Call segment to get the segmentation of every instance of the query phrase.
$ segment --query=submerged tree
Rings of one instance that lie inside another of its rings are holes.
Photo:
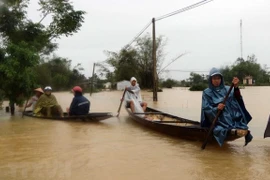
[[[146,35],[138,39],[135,46],[131,47],[122,49],[118,52],[111,52],[107,51],[106,54],[108,57],[106,62],[114,68],[113,74],[114,76],[114,82],[119,81],[124,79],[129,80],[133,75],[137,78],[139,83],[142,88],[150,88],[154,85],[152,84],[153,80],[153,71],[152,48],[152,39],[150,35],[146,33]],[[161,36],[156,39],[157,55],[157,69],[159,69],[164,59],[164,50],[165,42],[164,38]],[[108,69],[104,65],[102,71],[106,71],[110,78],[112,75]]]
[[[69,89],[75,85],[79,85],[83,83],[87,80],[85,76],[81,74],[79,69],[81,69],[80,64],[79,64],[75,67],[72,70],[71,65],[71,60],[68,60],[68,59],[55,56],[51,59],[45,62],[40,63],[37,67],[36,65],[35,71],[37,75],[37,83],[42,87],[48,86],[48,85],[52,86],[54,90],[64,90]]]
[[[229,67],[229,66],[223,67],[222,66],[221,71],[224,76],[224,79],[227,84],[231,84],[231,81],[234,76],[236,76],[240,79],[241,83],[243,79],[247,76],[252,76],[255,81],[256,81],[256,85],[258,85],[269,84],[269,80],[270,76],[268,72],[267,71],[266,67],[261,67],[261,66],[258,62],[257,64],[257,59],[255,55],[250,55],[252,56],[248,56],[246,60],[242,59],[243,58],[238,58],[233,65]]]
[[[1,86],[1,90],[5,92],[5,96],[10,100],[11,112],[14,115],[14,103],[20,104],[22,100],[28,97],[32,89],[36,87],[36,75],[33,68],[39,64],[40,57],[52,53],[57,47],[57,45],[51,41],[64,35],[67,36],[71,36],[79,30],[83,22],[85,11],[75,11],[69,0],[65,0],[61,1],[57,0],[39,0],[40,11],[43,16],[39,22],[34,22],[27,17],[27,10],[30,0],[3,0],[0,4],[0,39],[2,40],[0,46],[0,72],[1,76],[0,80]],[[49,14],[52,20],[48,26],[43,25],[42,22]]]

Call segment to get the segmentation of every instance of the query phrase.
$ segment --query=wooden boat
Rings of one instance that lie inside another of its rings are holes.
[[[68,116],[68,114],[66,113],[64,113],[64,117],[43,117],[33,116],[33,112],[31,111],[25,111],[24,114],[24,116],[32,117],[34,118],[45,119],[56,120],[73,121],[79,121],[77,120],[86,121],[90,121],[92,122],[104,120],[109,118],[113,117],[112,113],[106,112],[92,112],[87,115],[72,116]]]
[[[160,111],[153,109],[148,107],[145,113],[132,113],[130,109],[126,108],[127,111],[130,117],[135,121],[147,127],[157,131],[163,133],[173,136],[179,137],[185,139],[200,141],[204,141],[207,136],[208,130],[208,128],[205,128],[200,126],[200,122],[186,119]],[[233,130],[229,132],[225,141],[232,141],[242,137],[247,134],[237,135],[236,136],[235,130]],[[213,135],[211,140],[209,137],[209,142],[214,140],[215,142]],[[249,131],[245,131],[246,133]]]

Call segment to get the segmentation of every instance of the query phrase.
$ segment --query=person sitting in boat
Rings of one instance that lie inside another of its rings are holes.
[[[34,89],[35,95],[31,97],[31,98],[28,103],[25,107],[27,108],[32,106],[33,111],[35,106],[35,105],[37,101],[42,94],[44,94],[44,91],[40,88],[36,88],[38,89]]]
[[[46,86],[44,89],[44,94],[40,96],[40,97],[37,102],[34,108],[33,115],[36,116],[43,116],[47,117],[58,116],[63,117],[63,112],[61,107],[58,103],[55,96],[52,93],[52,89],[50,86]]]
[[[201,127],[210,127],[217,114],[218,110],[223,111],[218,118],[214,130],[213,129],[213,135],[221,147],[228,133],[233,133],[239,136],[245,136],[245,145],[247,145],[253,138],[251,134],[249,133],[247,124],[249,123],[252,118],[247,110],[246,110],[242,96],[238,87],[239,79],[236,77],[233,78],[232,82],[234,86],[227,100],[224,105],[222,102],[226,95],[230,87],[224,85],[224,81],[223,76],[217,68],[212,68],[209,74],[209,87],[203,91],[202,98],[201,121]]]
[[[125,88],[125,89],[127,93],[125,95],[126,107],[131,109],[132,112],[135,112],[136,104],[137,103],[139,103],[143,110],[144,111],[145,111],[147,107],[147,103],[142,101],[140,90],[140,88],[135,77],[132,77],[130,80],[131,86]]]
[[[87,115],[89,113],[90,107],[90,102],[87,98],[82,95],[82,88],[78,86],[74,86],[76,87],[73,87],[72,91],[74,95],[74,97],[69,108],[66,109],[70,116],[77,115]]]

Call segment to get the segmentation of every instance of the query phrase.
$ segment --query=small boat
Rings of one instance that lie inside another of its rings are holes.
[[[31,111],[25,111],[24,114],[24,116],[33,117],[33,118],[46,119],[55,120],[72,121],[79,121],[77,120],[93,122],[104,120],[113,117],[112,113],[108,112],[92,112],[86,115],[70,116],[69,117],[67,113],[64,113],[64,117],[56,117],[58,116],[52,117],[45,117],[33,116],[33,112]]]
[[[140,124],[157,131],[166,134],[173,136],[179,137],[185,139],[199,141],[204,141],[207,136],[208,132],[208,128],[201,127],[200,122],[186,119],[160,111],[147,107],[146,112],[144,113],[132,113],[130,109],[126,108],[127,111],[129,115],[132,119]],[[231,130],[228,134],[226,139],[224,140],[227,141],[232,141],[242,137],[248,133],[248,130],[243,130],[247,133],[239,135],[236,130]],[[209,137],[209,142],[214,140],[215,142],[213,135],[211,139]]]

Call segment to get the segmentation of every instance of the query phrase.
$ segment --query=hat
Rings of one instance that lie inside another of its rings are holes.
[[[80,86],[76,86],[74,87],[73,87],[72,91],[77,92],[82,92],[82,88]]]
[[[36,88],[38,89],[34,89],[34,91],[42,93],[44,93],[44,91],[40,88]]]
[[[52,88],[50,86],[46,86],[44,89],[44,91],[52,91]]]
[[[137,82],[136,78],[134,77],[133,76],[130,80],[130,82],[135,81]]]

